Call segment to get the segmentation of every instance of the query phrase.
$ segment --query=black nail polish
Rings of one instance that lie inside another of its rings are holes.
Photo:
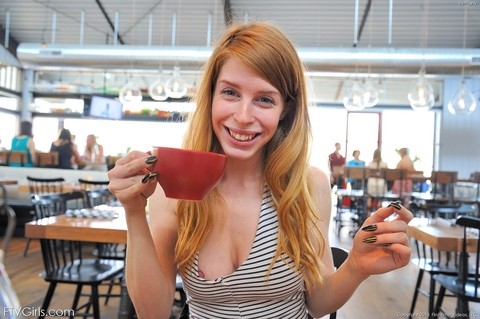
[[[393,202],[389,204],[388,207],[393,207],[398,210],[401,210],[402,206],[401,208],[400,202]]]
[[[149,180],[153,180],[157,178],[158,174],[159,173],[154,172],[150,172],[152,173],[149,173],[149,177],[148,178]]]
[[[366,243],[375,243],[377,239],[377,237],[375,236],[369,236],[371,237],[367,237],[363,239],[363,242]]]
[[[364,227],[361,229],[362,231],[371,232],[376,231],[378,227],[376,227],[378,226],[374,224],[372,225],[368,225]]]
[[[150,156],[145,159],[145,163],[150,165],[156,162],[157,161],[157,157],[153,155]]]
[[[146,173],[148,174],[144,175],[144,177],[143,177],[141,182],[144,184],[147,183],[148,179],[149,180],[150,173]]]

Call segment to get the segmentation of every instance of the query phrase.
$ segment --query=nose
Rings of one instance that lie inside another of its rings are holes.
[[[253,121],[253,105],[249,101],[243,100],[238,104],[238,105],[235,111],[234,116],[235,120],[240,123],[249,123]]]

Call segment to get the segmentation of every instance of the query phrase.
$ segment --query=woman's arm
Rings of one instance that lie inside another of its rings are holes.
[[[103,146],[99,144],[97,144],[98,150],[98,154],[97,154],[95,159],[95,163],[99,164],[103,164],[105,163],[104,152]]]
[[[37,162],[36,156],[36,152],[35,145],[33,139],[33,138],[30,137],[27,143],[27,146],[29,150],[32,162],[34,165],[34,167]]]
[[[109,188],[125,209],[128,232],[127,238],[126,279],[127,287],[139,318],[169,318],[175,292],[175,285],[176,267],[174,261],[174,249],[177,237],[176,232],[177,231],[174,202],[164,197],[150,199],[160,201],[159,210],[150,213],[150,224],[147,220],[145,207],[147,202],[143,196],[147,197],[152,195],[157,185],[155,176],[149,175],[148,165],[145,161],[150,154],[134,151],[117,161],[115,167],[107,173],[110,180]]]
[[[402,206],[395,204],[379,209],[367,219],[355,236],[351,250],[347,259],[338,270],[334,271],[332,259],[328,242],[329,224],[331,210],[330,195],[330,189],[327,185],[327,178],[317,172],[315,178],[318,197],[318,210],[321,220],[319,226],[326,236],[327,244],[322,260],[325,266],[324,282],[315,287],[307,296],[307,303],[311,314],[315,317],[321,317],[337,310],[349,299],[361,283],[371,275],[384,273],[407,265],[410,259],[410,251],[408,239],[406,232],[408,223],[413,217],[412,213]],[[390,217],[393,213],[397,213],[398,217],[387,223],[386,218]]]

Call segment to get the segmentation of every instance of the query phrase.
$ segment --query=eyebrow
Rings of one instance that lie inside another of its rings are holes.
[[[282,94],[275,88],[271,90],[259,90],[259,93],[264,94],[274,94],[282,96]],[[222,84],[229,85],[234,87],[238,87],[239,85],[235,83],[228,80],[220,79],[216,82],[219,84]],[[270,85],[273,87],[273,85],[269,84]]]

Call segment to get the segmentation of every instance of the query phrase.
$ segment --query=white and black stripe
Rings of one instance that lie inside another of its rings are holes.
[[[294,262],[287,256],[276,262],[267,279],[267,273],[272,259],[275,255],[278,235],[278,217],[271,196],[270,191],[266,188],[263,196],[259,223],[252,248],[247,259],[236,271],[229,275],[212,280],[207,280],[198,276],[198,254],[183,279],[184,288],[187,294],[190,313],[190,318],[201,319],[212,319],[245,318],[258,319],[265,318],[272,319],[276,318],[287,319],[307,319],[307,313],[305,303],[305,287],[303,279],[300,274],[287,265]]]

